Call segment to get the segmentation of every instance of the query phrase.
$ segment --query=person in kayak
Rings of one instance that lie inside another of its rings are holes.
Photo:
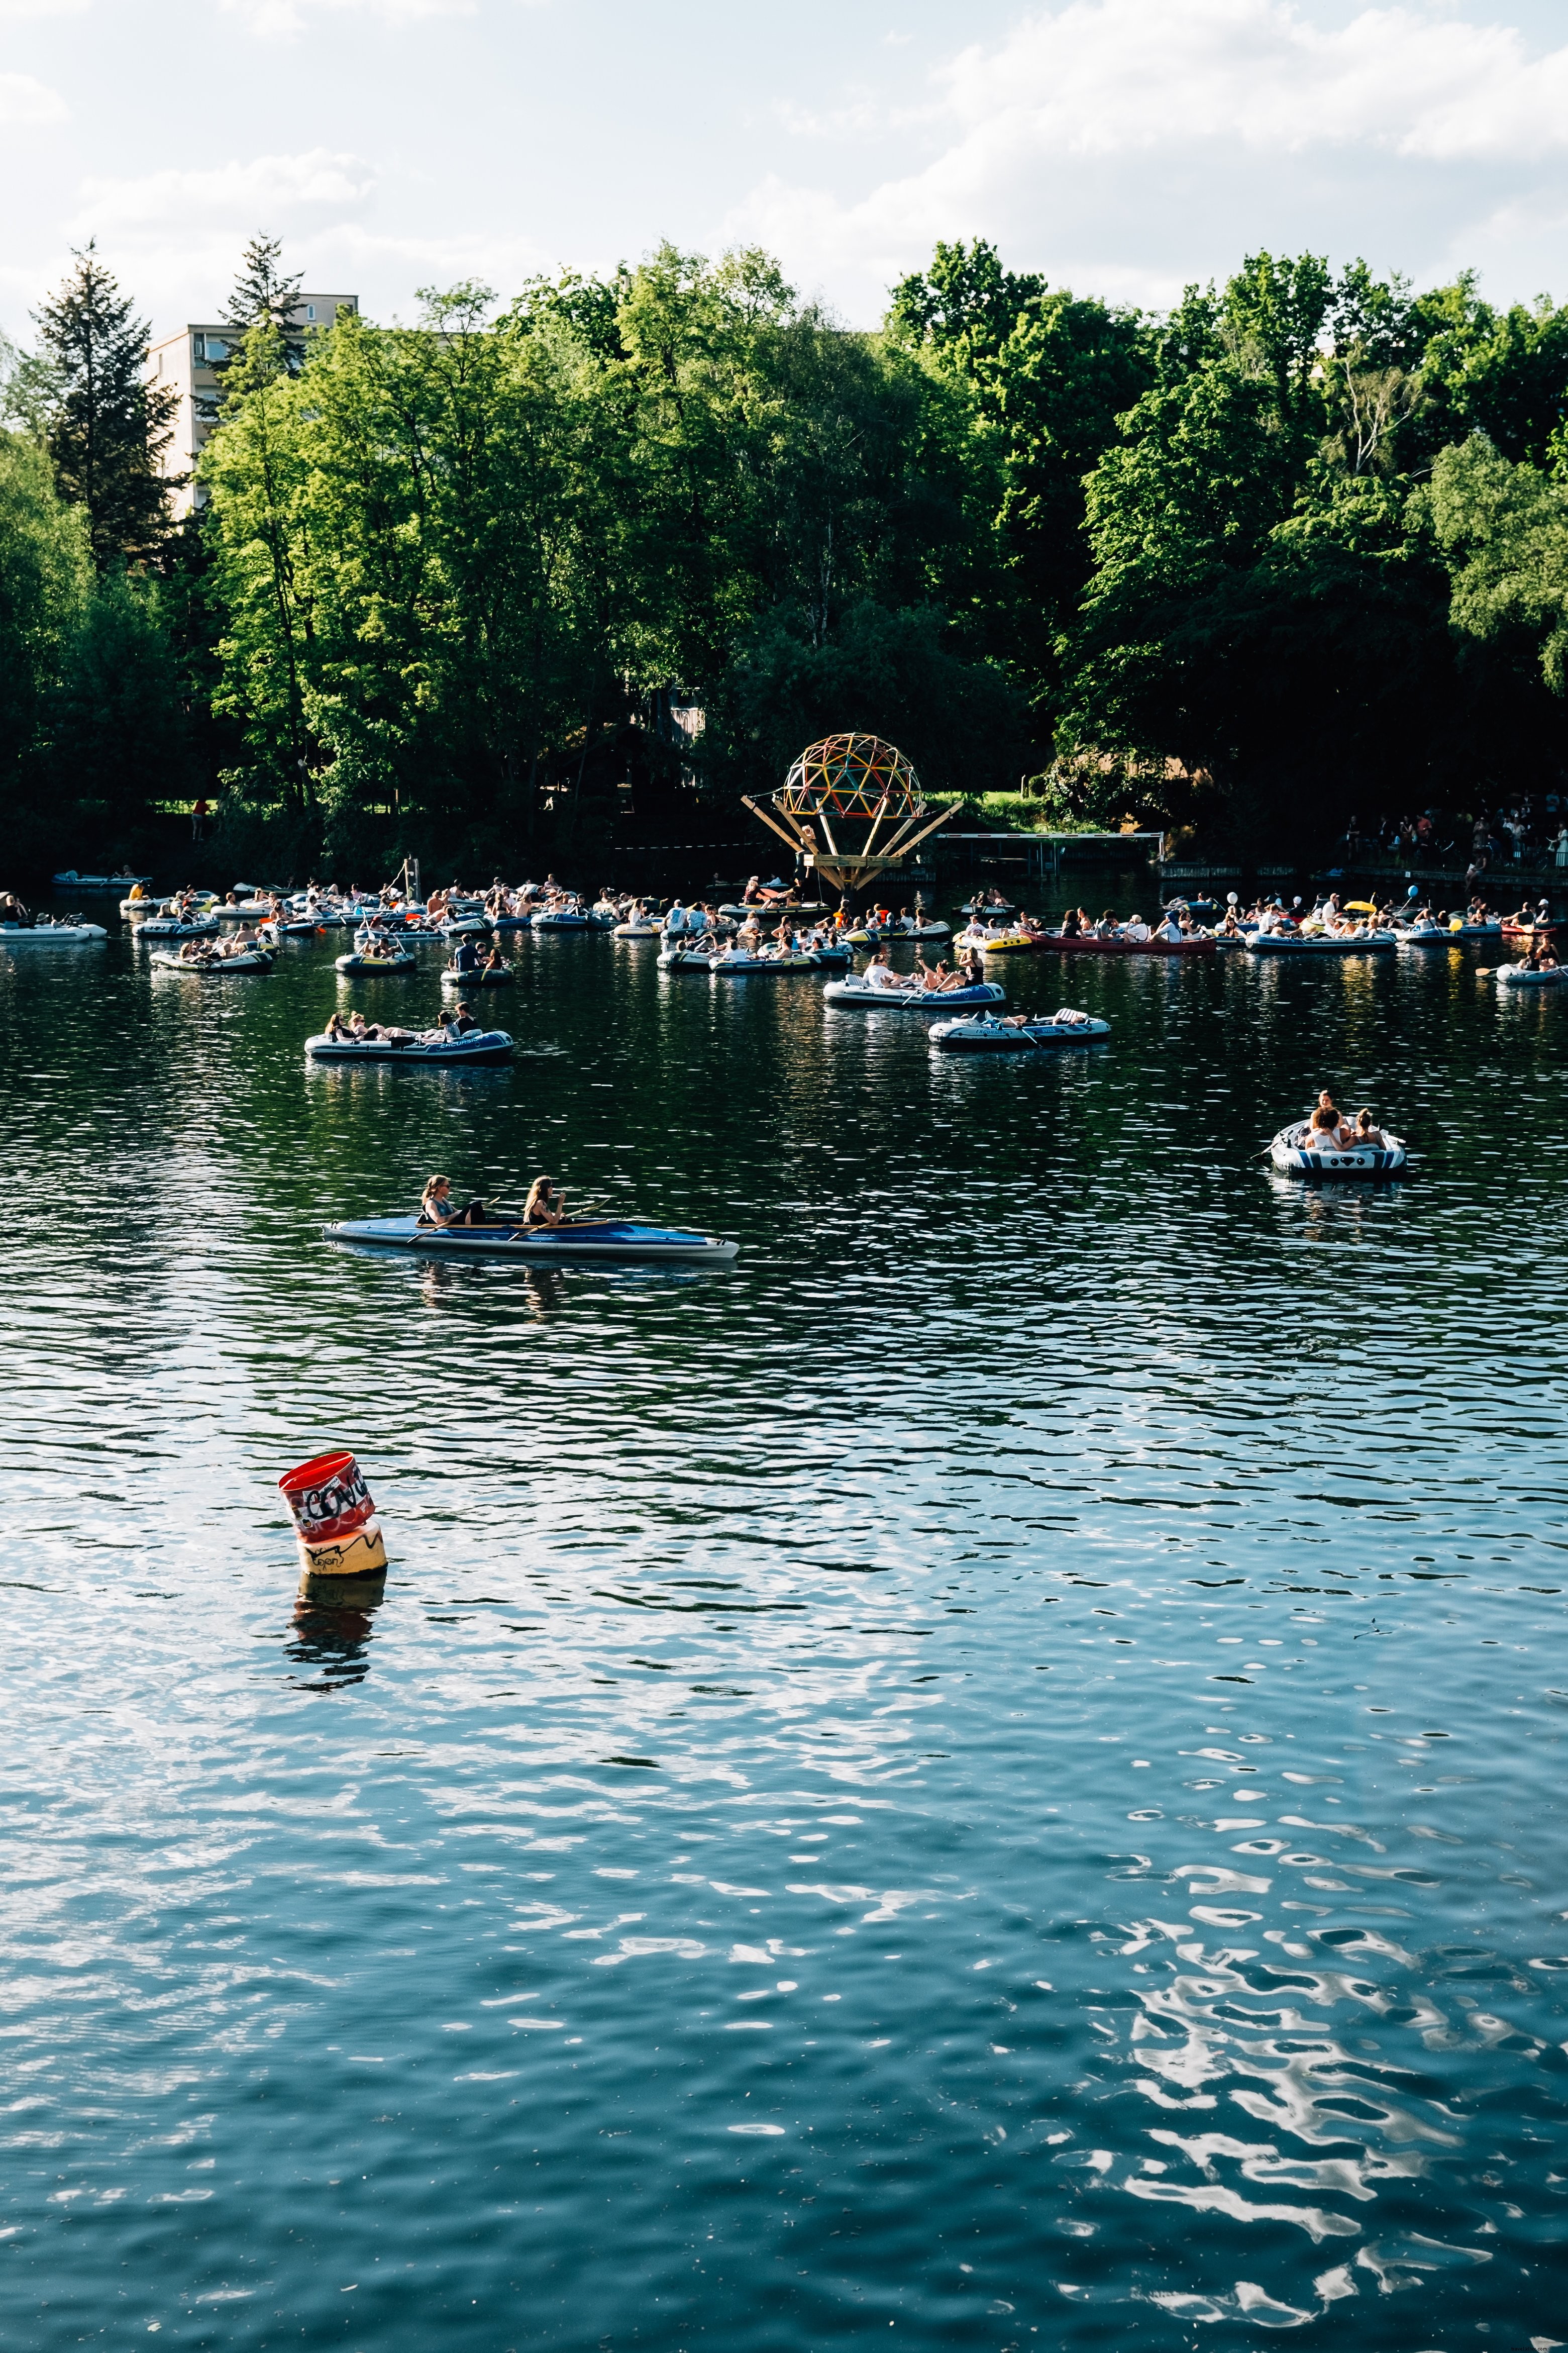
[[[423,1192],[418,1218],[420,1225],[444,1227],[471,1227],[489,1223],[483,1200],[477,1196],[460,1208],[451,1198],[449,1179],[444,1175],[435,1175],[428,1179]]]
[[[548,1176],[542,1175],[534,1179],[526,1197],[521,1222],[530,1227],[555,1227],[564,1222],[565,1195],[553,1187]]]

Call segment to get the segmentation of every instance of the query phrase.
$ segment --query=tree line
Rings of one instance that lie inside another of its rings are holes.
[[[588,860],[630,819],[647,839],[710,829],[819,733],[851,725],[890,735],[933,791],[1028,790],[1057,823],[1188,823],[1232,851],[1305,851],[1388,804],[1468,810],[1563,778],[1568,599],[1568,310],[1487,304],[1468,276],[1423,294],[1354,264],[1258,254],[1161,317],[1051,288],[981,242],[948,245],[893,289],[880,330],[852,333],[795,292],[763,252],[708,260],[666,248],[607,278],[537,279],[507,303],[476,283],[424,294],[416,325],[305,327],[276,241],[253,240],[226,314],[233,341],[192,514],[175,525],[163,471],[174,396],[146,378],[147,330],[90,245],[37,320],[35,351],[0,350],[0,814],[19,862],[144,855],[158,806],[207,797],[237,865],[425,858],[463,866]]]

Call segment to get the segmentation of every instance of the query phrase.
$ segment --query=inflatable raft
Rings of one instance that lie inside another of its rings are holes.
[[[952,937],[952,927],[947,922],[940,920],[919,923],[910,918],[898,918],[887,925],[862,924],[844,934],[847,942],[855,946],[875,945],[883,939],[890,941],[905,940],[918,943],[946,941]]]
[[[1067,934],[1056,931],[1031,934],[1029,944],[1043,952],[1114,955],[1148,955],[1172,956],[1212,955],[1215,952],[1215,940],[1208,934],[1194,934],[1173,942],[1161,935],[1142,940],[1130,940],[1120,934],[1102,936],[1093,933]]]
[[[1564,966],[1552,966],[1542,969],[1532,969],[1526,962],[1500,967],[1494,976],[1500,985],[1513,987],[1548,987],[1561,985],[1565,976]]]
[[[481,966],[466,972],[453,966],[444,968],[440,976],[444,986],[458,989],[492,987],[513,985],[516,976],[510,965],[489,969]]]
[[[121,874],[111,876],[79,874],[74,869],[53,874],[51,886],[57,894],[68,897],[74,895],[100,897],[116,895],[139,884],[145,890],[151,885],[152,875]]]
[[[9,949],[19,946],[76,944],[105,940],[108,934],[103,926],[83,922],[58,920],[46,917],[30,925],[0,923],[0,944]]]
[[[1386,1148],[1361,1147],[1348,1150],[1310,1151],[1301,1148],[1310,1132],[1310,1123],[1300,1121],[1279,1132],[1268,1150],[1275,1170],[1312,1178],[1364,1178],[1388,1176],[1405,1166],[1406,1150],[1403,1140],[1389,1134]]]
[[[274,961],[273,953],[258,946],[226,955],[214,954],[186,958],[177,951],[158,948],[151,952],[150,962],[158,967],[200,976],[240,976],[270,973]]]
[[[410,951],[401,949],[394,954],[377,955],[358,951],[341,955],[334,960],[336,971],[352,977],[405,974],[418,970],[418,958]]]
[[[1033,1050],[1056,1046],[1093,1044],[1107,1039],[1110,1033],[1108,1022],[1069,1008],[1060,1008],[1057,1013],[1021,1024],[1002,1020],[991,1014],[982,1013],[934,1024],[930,1033],[933,1048],[952,1051]]]
[[[156,915],[149,918],[139,925],[135,935],[139,940],[150,942],[156,940],[181,940],[211,937],[217,934],[220,926],[214,916],[195,916],[186,921],[172,915]]]
[[[321,1229],[329,1240],[456,1258],[499,1256],[534,1264],[631,1262],[681,1265],[728,1264],[737,1256],[738,1244],[721,1238],[627,1220],[581,1221],[552,1228],[529,1228],[519,1225],[461,1228],[422,1225],[414,1215],[331,1223]]]
[[[963,1009],[987,1007],[1005,1002],[1005,992],[998,983],[984,982],[955,989],[928,991],[918,987],[891,989],[869,987],[861,976],[858,976],[827,984],[822,994],[829,1005],[937,1016],[952,1015]]]
[[[1300,934],[1259,932],[1250,936],[1247,944],[1251,953],[1261,955],[1290,955],[1329,956],[1394,951],[1400,944],[1397,935],[1391,932],[1378,932],[1361,935]]]
[[[510,1060],[515,1042],[505,1031],[474,1031],[460,1037],[437,1039],[412,1038],[405,1044],[389,1039],[337,1040],[322,1032],[305,1040],[305,1054],[313,1060],[337,1062],[389,1061],[410,1066],[435,1066],[491,1064]]]

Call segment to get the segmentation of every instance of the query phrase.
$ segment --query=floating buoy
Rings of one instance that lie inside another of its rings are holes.
[[[279,1483],[293,1515],[301,1563],[300,1595],[307,1599],[344,1607],[362,1607],[379,1599],[388,1567],[384,1545],[366,1482],[353,1454],[342,1450],[315,1457],[283,1475]]]

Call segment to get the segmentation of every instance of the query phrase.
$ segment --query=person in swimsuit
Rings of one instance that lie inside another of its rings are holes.
[[[449,1178],[443,1175],[435,1175],[426,1181],[417,1219],[421,1225],[443,1227],[472,1227],[489,1223],[483,1200],[476,1197],[460,1208],[451,1200]]]
[[[553,1187],[547,1176],[540,1176],[531,1184],[524,1205],[522,1223],[534,1227],[555,1227],[564,1221],[565,1195]]]

